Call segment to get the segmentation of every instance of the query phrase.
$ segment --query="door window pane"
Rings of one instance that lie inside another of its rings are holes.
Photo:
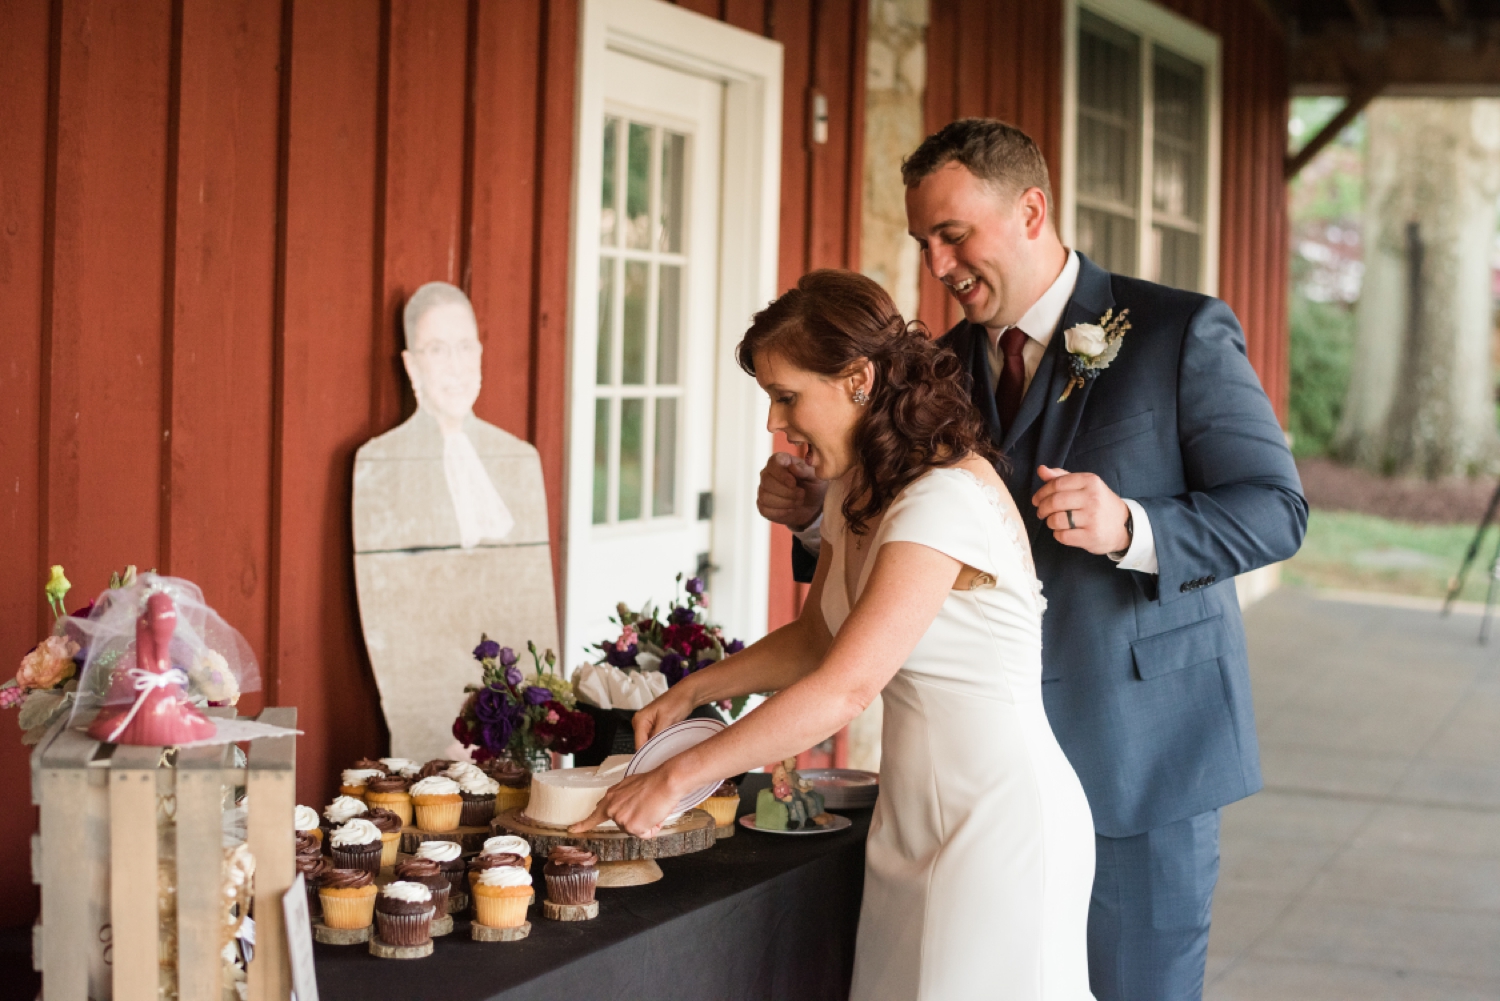
[[[598,332],[596,352],[596,384],[604,386],[612,384],[613,307],[615,298],[614,279],[615,263],[614,258],[602,256],[600,262],[598,304]]]
[[[622,399],[620,407],[621,417],[618,521],[638,520],[642,515],[642,498],[644,475],[644,438],[645,400],[640,398]]]
[[[675,509],[676,482],[677,398],[657,398],[656,404],[653,464],[653,516],[664,516],[673,514]]]
[[[685,155],[686,139],[684,135],[668,131],[662,131],[660,207],[660,236],[657,249],[668,252],[677,253],[682,251],[682,240]]]
[[[640,261],[626,261],[624,267],[624,304],[622,342],[623,346],[622,384],[639,385],[645,382],[648,292],[650,264]]]
[[[626,207],[626,247],[646,250],[650,245],[650,165],[653,128],[630,122],[628,145]]]
[[[658,306],[658,333],[656,381],[658,385],[676,385],[678,380],[681,306],[681,266],[664,264],[660,268],[660,286]]]
[[[614,117],[605,117],[603,148],[601,214],[601,245],[614,246],[617,241],[617,211],[616,194],[617,154],[619,119]]]
[[[1200,282],[1200,239],[1196,233],[1185,232],[1162,226],[1156,226],[1153,231],[1158,271],[1157,281],[1166,285],[1191,290],[1198,289]]]
[[[1108,271],[1128,275],[1135,274],[1136,225],[1134,219],[1080,206],[1077,211],[1076,234],[1077,250]]]
[[[608,514],[608,477],[610,434],[610,414],[611,402],[607,399],[598,399],[595,406],[593,492],[592,501],[592,523],[597,524],[606,523]]]
[[[1202,217],[1203,127],[1203,68],[1158,47],[1153,53],[1153,93],[1154,157],[1152,182],[1153,206],[1156,211],[1185,220],[1199,221]]]
[[[1078,144],[1078,193],[1118,203],[1124,208],[1133,208],[1137,200],[1137,166],[1140,126],[1139,38],[1085,11],[1081,11],[1078,68],[1079,119]]]

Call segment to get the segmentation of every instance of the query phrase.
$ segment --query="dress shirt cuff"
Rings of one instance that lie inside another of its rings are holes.
[[[799,531],[794,531],[793,535],[808,553],[815,556],[820,553],[821,543],[821,526],[822,516],[821,511],[816,518],[806,527]],[[1155,562],[1153,552],[1153,567]]]
[[[1133,531],[1131,544],[1117,564],[1120,569],[1137,571],[1155,575],[1159,573],[1159,565],[1154,543],[1154,537],[1148,515],[1143,507],[1136,501],[1129,499],[1122,499],[1131,512]]]

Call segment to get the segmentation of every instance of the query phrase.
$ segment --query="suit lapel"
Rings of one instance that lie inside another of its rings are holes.
[[[1047,352],[1022,407],[1035,406],[1041,413],[1041,427],[1031,475],[1033,493],[1041,487],[1041,481],[1035,470],[1036,465],[1058,466],[1063,462],[1076,435],[1083,412],[1094,383],[1092,378],[1073,390],[1066,401],[1059,402],[1067,386],[1071,369],[1063,357],[1066,330],[1078,324],[1097,322],[1105,311],[1114,307],[1109,274],[1080,254],[1080,270],[1074,292],[1050,341]],[[1024,430],[1024,420],[1018,416],[1017,430]],[[1054,361],[1044,374],[1043,368],[1048,358]],[[1046,389],[1045,394],[1038,396],[1037,389]]]
[[[994,394],[994,378],[989,366],[985,329],[977,325],[965,322],[958,335],[967,338],[967,354],[962,343],[956,345],[958,357],[966,359],[972,384],[971,391],[973,401],[987,427],[992,441],[999,443],[1001,439],[1001,428],[997,404]]]

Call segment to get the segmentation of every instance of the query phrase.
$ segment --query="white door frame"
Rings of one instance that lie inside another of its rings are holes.
[[[724,83],[724,88],[718,323],[712,559],[722,568],[714,576],[712,619],[748,642],[764,634],[767,625],[770,545],[769,525],[754,508],[759,470],[772,445],[765,427],[767,404],[756,383],[737,368],[732,351],[753,315],[776,295],[779,213],[783,57],[781,44],[658,0],[581,0],[571,242],[564,525],[560,526],[564,557],[565,586],[590,568],[574,565],[569,537],[573,526],[591,523],[592,451],[572,448],[574,429],[593,425],[592,397],[573,388],[592,384],[598,306],[592,283],[579,276],[598,276],[603,115],[605,102],[602,61],[610,49]],[[566,637],[567,606],[560,610]]]

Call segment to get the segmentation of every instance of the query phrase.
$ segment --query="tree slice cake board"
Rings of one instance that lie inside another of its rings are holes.
[[[549,900],[543,900],[543,912],[545,917],[551,920],[564,921],[568,922],[590,920],[597,917],[599,912],[599,905],[597,900],[582,904],[559,904]]]
[[[488,942],[505,942],[518,941],[527,937],[530,933],[532,927],[530,922],[523,922],[520,926],[503,928],[494,928],[483,925],[476,921],[471,924],[471,937],[473,941]]]
[[[369,941],[372,936],[373,925],[352,929],[331,928],[323,923],[321,919],[315,919],[312,924],[314,939],[320,943],[334,945],[346,945],[363,944]]]
[[[432,920],[430,934],[434,937],[441,937],[450,934],[454,928],[454,922],[453,917],[449,914],[445,914],[439,917],[436,917]]]
[[[559,846],[581,846],[599,857],[599,887],[613,887],[641,885],[663,878],[654,860],[693,853],[712,847],[715,839],[715,820],[705,811],[697,809],[688,811],[664,827],[655,838],[642,839],[621,830],[596,830],[580,835],[569,834],[566,829],[536,824],[515,808],[499,814],[491,824],[495,833],[519,835],[530,842],[537,866],[543,865],[552,848]]]
[[[430,938],[424,943],[414,946],[396,946],[385,943],[377,936],[370,937],[369,944],[369,950],[370,954],[379,958],[392,959],[415,959],[424,958],[433,954],[433,943]]]

